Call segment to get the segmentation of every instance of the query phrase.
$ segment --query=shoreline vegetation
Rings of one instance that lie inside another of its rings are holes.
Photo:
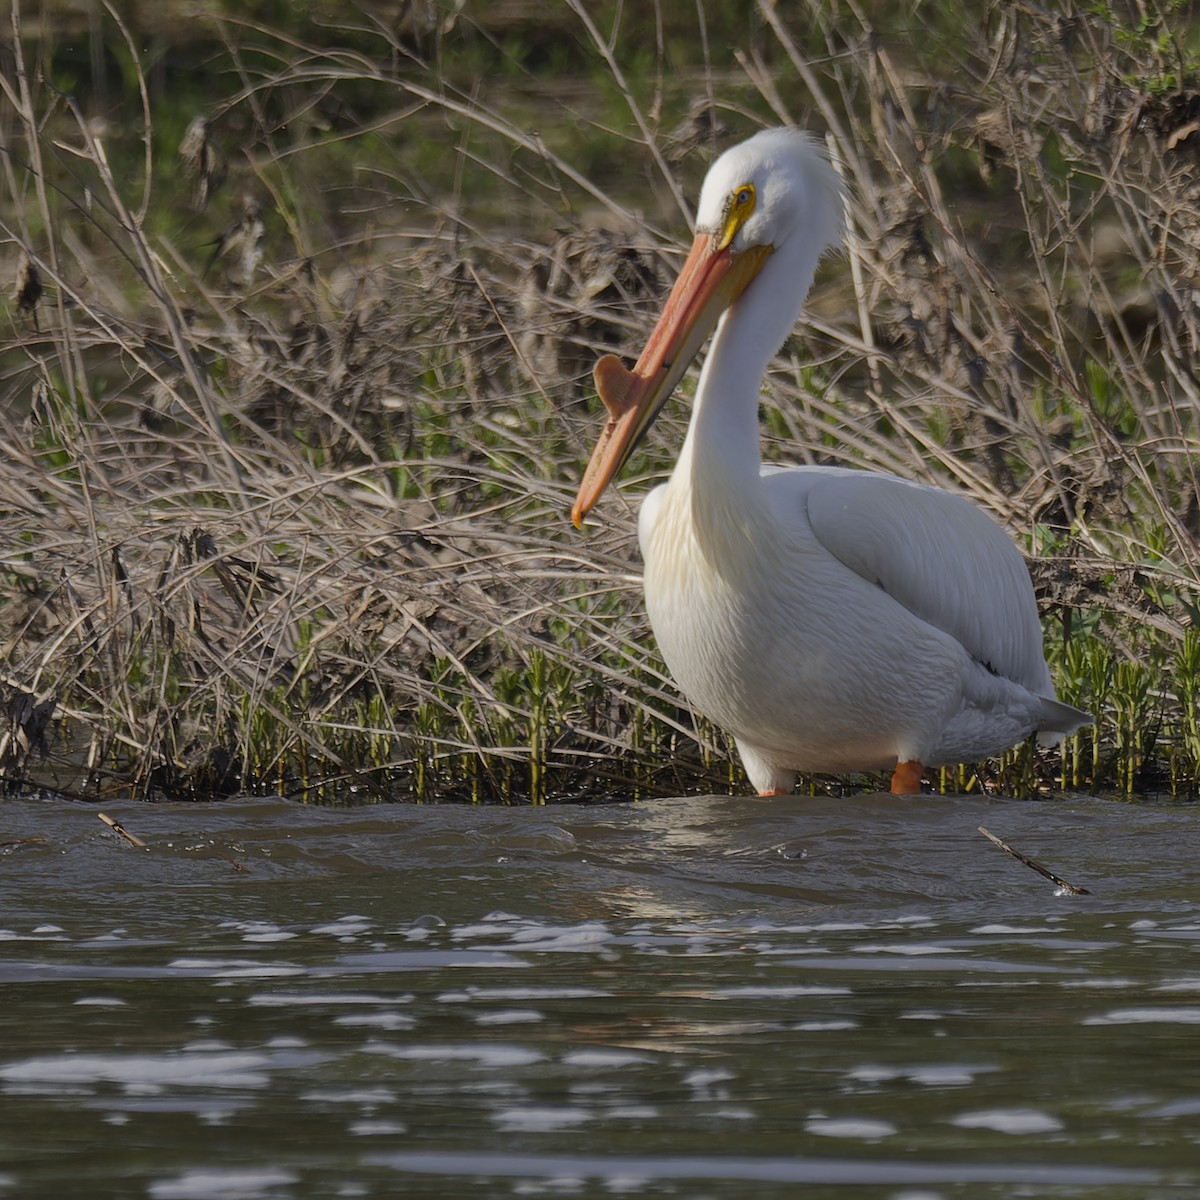
[[[149,6],[134,29],[108,4],[15,6],[0,41],[0,306],[0,704],[0,779],[6,789],[169,800],[261,792],[329,802],[396,800],[532,803],[746,790],[730,746],[682,704],[653,648],[640,598],[636,506],[682,442],[688,382],[581,534],[566,516],[601,417],[589,374],[598,353],[637,347],[688,237],[689,201],[715,152],[764,124],[797,123],[820,134],[853,193],[849,253],[824,266],[808,310],[763,387],[763,438],[767,458],[867,466],[958,489],[999,519],[1027,552],[1060,698],[1096,714],[1096,725],[1049,751],[1025,745],[998,760],[935,773],[936,787],[1024,796],[1076,790],[1194,800],[1200,775],[1200,510],[1195,449],[1200,408],[1200,26],[1187,3],[945,6],[856,2],[630,7],[608,0],[483,4],[425,0],[394,14],[343,6]],[[816,792],[878,787],[871,776],[803,781]]]

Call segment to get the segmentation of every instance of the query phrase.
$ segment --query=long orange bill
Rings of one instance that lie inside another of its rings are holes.
[[[580,485],[570,518],[577,528],[628,459],[726,309],[739,297],[774,249],[766,244],[739,251],[718,248],[718,237],[702,232],[696,236],[686,261],[644,349],[631,372],[613,354],[600,357],[593,371],[597,391],[609,415]]]

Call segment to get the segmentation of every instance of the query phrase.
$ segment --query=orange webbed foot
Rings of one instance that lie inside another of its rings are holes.
[[[923,764],[915,760],[909,760],[898,763],[893,773],[890,788],[891,793],[895,795],[908,795],[919,794],[921,790],[921,783],[924,770]]]

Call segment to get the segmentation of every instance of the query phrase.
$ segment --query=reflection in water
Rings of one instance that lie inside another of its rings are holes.
[[[1200,1085],[1187,1052],[1200,1019],[1200,909],[1191,889],[1190,810],[1080,802],[1049,805],[863,797],[836,801],[711,799],[548,811],[391,808],[332,811],[264,801],[111,810],[149,849],[125,845],[81,806],[13,801],[2,808],[10,832],[47,838],[0,853],[0,1097],[0,1195],[59,1197],[85,1179],[93,1197],[524,1196],[796,1196],[938,1200],[1025,1195],[1120,1199],[1193,1195],[1200,1184]],[[1093,890],[1090,897],[1064,897],[978,836],[980,822]]]

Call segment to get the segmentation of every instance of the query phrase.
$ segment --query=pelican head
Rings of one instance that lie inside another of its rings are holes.
[[[794,322],[811,278],[798,287],[793,252],[798,245],[809,274],[824,251],[841,240],[843,215],[842,188],[835,173],[811,136],[793,128],[766,129],[721,155],[708,172],[700,195],[694,242],[661,315],[632,372],[611,354],[597,361],[593,379],[609,416],[584,475],[571,516],[577,528],[618,473],[724,314],[768,267],[794,277],[782,279],[778,290],[791,306],[780,342]]]

